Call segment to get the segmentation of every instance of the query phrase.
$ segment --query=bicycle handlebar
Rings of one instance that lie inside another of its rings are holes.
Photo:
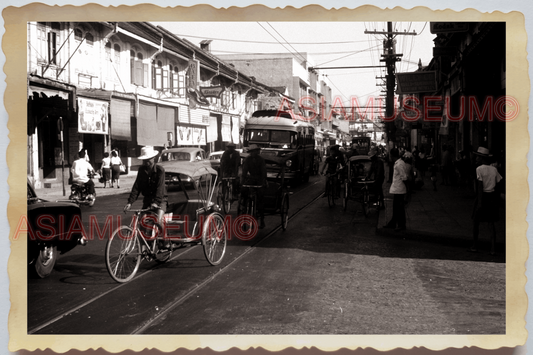
[[[243,188],[261,188],[264,186],[262,185],[242,185]]]

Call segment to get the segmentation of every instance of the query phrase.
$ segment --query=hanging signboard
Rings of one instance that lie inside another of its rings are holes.
[[[103,134],[108,134],[108,113],[109,103],[102,101],[89,99],[78,97],[78,133]]]
[[[189,84],[189,88],[196,90],[200,81],[200,61],[195,59],[190,59],[188,63],[188,71],[189,75],[188,78]]]
[[[177,126],[177,144],[180,145],[193,145],[193,138],[192,129],[191,127],[187,127]]]
[[[437,91],[436,76],[436,71],[424,71],[422,72],[400,73],[396,73],[397,83],[397,93],[401,95],[403,94],[426,93],[431,93]]]
[[[199,88],[201,93],[204,97],[209,97],[220,98],[221,93],[223,92],[225,88],[222,86],[211,86],[209,87],[201,87]]]

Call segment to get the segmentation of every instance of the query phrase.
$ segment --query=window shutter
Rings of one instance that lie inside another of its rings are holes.
[[[55,32],[49,32],[48,35],[48,53],[49,63],[54,64],[56,64],[56,42],[57,36]]]
[[[135,68],[135,73],[134,84],[142,86],[143,84],[143,64],[141,61],[137,60],[134,62]]]
[[[143,86],[148,86],[149,84],[149,75],[148,71],[149,69],[148,64],[142,64],[144,76],[143,79]]]

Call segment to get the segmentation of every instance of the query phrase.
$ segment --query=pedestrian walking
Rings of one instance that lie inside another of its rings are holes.
[[[401,231],[406,229],[406,224],[405,205],[409,202],[411,190],[410,182],[411,180],[411,170],[412,154],[409,152],[405,152],[403,156],[395,162],[392,183],[390,187],[389,193],[393,195],[393,210],[391,219],[383,228],[395,229],[397,231]]]
[[[239,151],[236,150],[236,145],[230,142],[226,145],[226,149],[221,157],[220,164],[220,172],[221,178],[226,178],[233,177],[236,179],[232,180],[233,194],[232,198],[236,200],[238,199],[239,189],[239,183],[238,176],[239,168],[241,164],[241,157]],[[224,189],[225,189],[225,185],[222,185]]]
[[[111,185],[112,189],[114,186],[115,181],[118,189],[119,187],[120,189],[120,179],[121,167],[123,164],[116,150],[112,151],[111,163],[112,177]]]
[[[382,187],[385,177],[384,165],[383,161],[379,158],[377,146],[370,149],[368,154],[371,160],[371,165],[370,170],[367,176],[368,179],[374,178],[374,182],[371,189],[376,196],[379,205],[379,209],[384,209],[384,200],[383,187]]]
[[[111,159],[108,151],[104,153],[104,158],[102,159],[102,163],[101,167],[103,183],[104,185],[104,189],[108,183],[111,187]]]
[[[479,233],[479,226],[481,222],[488,222],[492,232],[491,237],[491,255],[495,255],[496,228],[494,224],[499,218],[499,195],[497,192],[498,183],[502,180],[502,176],[500,175],[495,167],[491,165],[490,159],[492,156],[487,148],[483,147],[479,147],[477,152],[475,152],[476,160],[480,165],[476,169],[476,198],[474,203],[474,207],[472,215],[473,221],[473,243],[469,251],[473,252],[477,252],[477,244]]]

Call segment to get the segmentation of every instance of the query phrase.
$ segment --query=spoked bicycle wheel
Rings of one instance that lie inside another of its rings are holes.
[[[205,257],[211,265],[219,265],[225,253],[227,241],[227,236],[228,232],[226,227],[224,224],[224,219],[221,214],[216,212],[209,215],[204,223],[202,235],[202,241]]]
[[[117,282],[122,283],[130,281],[135,275],[138,270],[142,258],[141,251],[141,247],[138,239],[129,226],[120,226],[113,234],[107,242],[105,253],[106,268],[111,277]]]
[[[369,208],[370,200],[369,192],[367,188],[366,187],[363,191],[362,208],[363,213],[365,217],[367,217],[369,212]]]
[[[345,181],[343,191],[342,202],[343,210],[346,211],[347,209],[349,194],[349,182],[347,181]]]
[[[231,201],[232,196],[232,192],[230,187],[228,186],[227,185],[223,192],[222,197],[222,205],[224,213],[227,214],[230,212],[231,208],[232,200]]]
[[[281,227],[284,232],[287,228],[289,216],[288,217],[289,209],[289,199],[287,194],[285,194],[282,199],[280,211],[281,219]]]

